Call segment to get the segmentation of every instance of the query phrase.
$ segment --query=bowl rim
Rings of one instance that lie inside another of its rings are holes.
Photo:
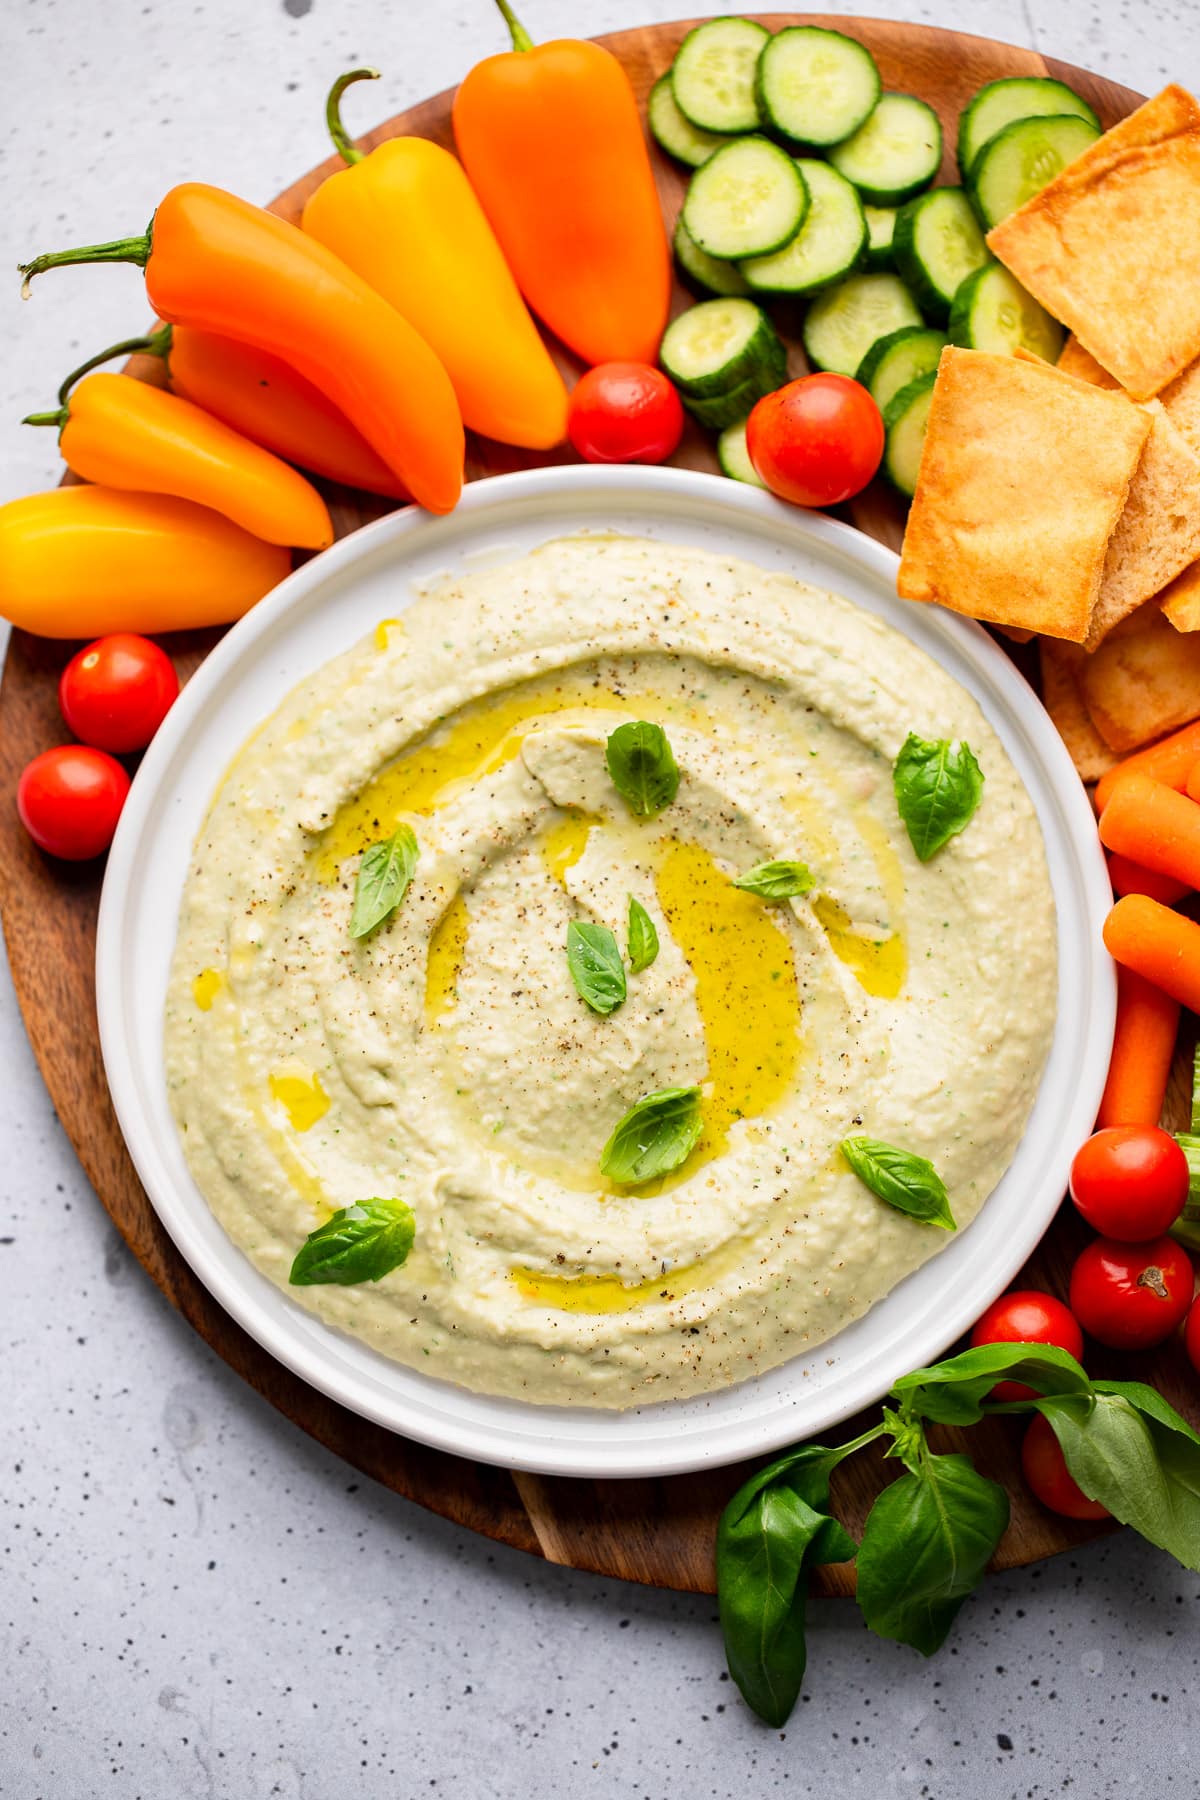
[[[387,1362],[299,1307],[255,1269],[200,1206],[242,1271],[234,1278],[193,1216],[199,1188],[182,1197],[155,1131],[131,1029],[131,904],[168,781],[197,724],[256,650],[283,631],[321,591],[386,556],[398,563],[427,541],[447,547],[515,511],[533,516],[555,507],[711,518],[730,513],[740,531],[761,527],[764,538],[849,565],[867,583],[887,590],[881,614],[928,651],[932,641],[967,666],[1006,721],[988,717],[1015,761],[1018,743],[1054,803],[1059,823],[1054,832],[1038,807],[1050,863],[1064,856],[1074,883],[1075,927],[1095,928],[1082,947],[1088,980],[1078,995],[1077,1063],[1055,1074],[1062,1091],[1057,1130],[1070,1151],[1090,1131],[1105,1080],[1115,1020],[1116,975],[1098,930],[1112,899],[1091,806],[1058,733],[1015,665],[980,625],[936,607],[910,607],[894,598],[897,556],[882,544],[838,520],[795,508],[747,485],[688,469],[583,465],[527,470],[471,482],[454,514],[438,519],[411,505],[366,524],[296,570],[228,631],[188,683],[142,760],[118,827],[104,878],[96,940],[96,1000],[103,1059],[118,1123],[153,1208],[184,1259],[215,1299],[263,1348],[320,1392],[384,1427],[452,1454],[529,1472],[580,1477],[645,1477],[722,1466],[828,1429],[880,1398],[900,1375],[941,1355],[1011,1280],[1048,1228],[1065,1189],[1069,1151],[1057,1152],[1036,1204],[1015,1215],[985,1278],[948,1294],[902,1366],[871,1370],[836,1404],[817,1408],[815,1421],[790,1416],[819,1398],[812,1389],[742,1418],[730,1402],[731,1420],[683,1433],[670,1429],[681,1408],[698,1414],[798,1366],[799,1358],[733,1389],[621,1411],[505,1401]],[[924,1272],[944,1265],[949,1249],[930,1259],[869,1310],[864,1319],[903,1308],[903,1290]],[[395,1378],[359,1379],[340,1365],[372,1359]],[[1054,1047],[1034,1105],[1039,1112],[1062,1028],[1062,967]],[[1056,886],[1060,964],[1064,943],[1063,901]],[[573,528],[548,522],[541,541]],[[584,1422],[596,1427],[604,1447],[590,1445]],[[852,1325],[818,1348],[839,1346]],[[641,1427],[646,1419],[662,1423],[657,1435]]]

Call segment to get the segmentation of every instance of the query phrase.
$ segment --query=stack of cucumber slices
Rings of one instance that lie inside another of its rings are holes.
[[[800,24],[772,34],[754,20],[729,16],[704,22],[690,33],[648,99],[649,127],[662,149],[694,170],[673,239],[676,259],[688,282],[712,296],[675,319],[663,339],[659,360],[699,422],[723,433],[718,455],[726,474],[755,479],[745,451],[744,419],[757,400],[786,379],[786,349],[762,304],[778,296],[805,300],[802,342],[811,367],[853,376],[867,387],[882,411],[887,432],[884,469],[901,493],[913,493],[938,357],[946,342],[1005,354],[1022,348],[1053,361],[1062,343],[1062,329],[990,254],[984,233],[1037,192],[1101,133],[1088,104],[1059,81],[1040,78],[999,79],[980,90],[961,115],[957,139],[961,186],[931,187],[942,159],[942,129],[934,110],[914,95],[882,92],[878,67],[866,47],[838,31]]]

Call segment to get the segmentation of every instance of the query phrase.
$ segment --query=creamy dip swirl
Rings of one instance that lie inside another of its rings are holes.
[[[724,1387],[828,1339],[944,1245],[949,1234],[890,1209],[849,1170],[837,1145],[859,1131],[928,1157],[945,1181],[960,1229],[970,1222],[1010,1162],[1030,1111],[1052,1035],[1056,998],[1054,911],[1034,809],[999,742],[968,693],[907,639],[844,599],[711,552],[622,537],[560,539],[516,563],[447,581],[298,687],[241,750],[223,779],[193,853],[165,1014],[170,1099],[193,1174],[224,1228],[259,1269],[284,1287],[295,1251],[332,1210],[368,1197],[400,1197],[414,1209],[417,1241],[407,1262],[376,1283],[287,1289],[295,1300],[390,1358],[476,1389],[538,1401],[618,1407]],[[890,767],[908,733],[968,740],[985,773],[983,800],[967,828],[926,865],[915,858],[896,808]],[[682,1167],[655,1182],[623,1189],[599,1175],[599,1155],[617,1120],[647,1092],[694,1083],[703,1091],[703,1136]],[[590,1012],[571,984],[564,945],[571,919],[607,924],[624,947],[631,894],[654,919],[661,951],[609,1017]],[[663,726],[682,774],[676,800],[652,820],[632,815],[605,768],[607,733],[635,718]],[[404,902],[382,928],[357,941],[347,931],[360,855],[404,821],[416,832],[420,859]],[[733,886],[733,876],[766,859],[802,859],[816,878],[811,893],[774,904]]]

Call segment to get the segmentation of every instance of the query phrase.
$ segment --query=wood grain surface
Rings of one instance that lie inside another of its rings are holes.
[[[41,857],[20,827],[12,800],[18,774],[28,757],[66,737],[56,703],[57,674],[75,647],[15,632],[0,687],[0,904],[14,983],[34,1051],[56,1107],[91,1182],[134,1254],[167,1297],[229,1365],[293,1421],[364,1473],[462,1526],[564,1565],[682,1590],[712,1592],[715,1517],[747,1466],[657,1481],[583,1481],[515,1474],[426,1449],[362,1420],[314,1391],[273,1360],[221,1310],[175,1251],[137,1180],[109,1102],[97,1038],[93,975],[95,927],[102,866],[64,866]],[[937,107],[946,131],[943,179],[953,180],[956,114],[980,84],[1000,76],[1049,74],[1070,83],[1095,107],[1106,127],[1133,107],[1141,96],[1076,68],[985,39],[916,25],[818,15],[760,14],[771,29],[802,20],[851,32],[867,44],[879,63],[884,87],[917,93]],[[1070,1547],[1101,1530],[1054,1518],[1032,1504],[1014,1471],[1018,1425],[992,1420],[966,1435],[981,1470],[1008,1485],[1014,1512],[995,1566],[1019,1565]],[[616,33],[600,40],[620,58],[642,102],[694,20]],[[1063,1294],[1072,1259],[1088,1234],[1066,1207],[1021,1280]],[[1121,1373],[1155,1382],[1177,1407],[1196,1416],[1192,1384],[1181,1351],[1173,1347],[1119,1361]],[[890,1472],[868,1452],[835,1476],[835,1499],[855,1530]],[[448,92],[382,125],[363,139],[364,148],[410,131],[452,147]],[[896,546],[903,520],[893,496],[874,487],[850,512],[859,527]],[[468,445],[468,475],[474,478],[560,458],[558,453],[538,457],[474,438]],[[325,486],[340,536],[387,509],[387,502]],[[292,221],[319,182],[343,165],[333,157],[280,195],[273,208]],[[654,150],[665,216],[673,223],[683,191],[684,174]],[[193,670],[218,634],[198,633],[168,641],[182,675]],[[715,471],[711,441],[692,425],[674,462]],[[844,1594],[853,1590],[850,1566],[817,1569],[817,1590]],[[775,310],[780,329],[793,338],[798,312],[784,303]],[[130,366],[145,378],[162,380],[160,364],[144,357]],[[579,372],[567,354],[554,347],[565,371]],[[695,297],[678,288],[677,311]],[[863,1429],[855,1419],[836,1438]],[[1112,1373],[1097,1356],[1092,1372]],[[797,349],[793,372],[805,369]]]

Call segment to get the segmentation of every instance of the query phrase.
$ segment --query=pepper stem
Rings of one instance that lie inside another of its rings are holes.
[[[513,50],[521,53],[531,51],[534,47],[534,42],[516,17],[508,0],[496,0],[498,7],[510,30],[512,38]]]
[[[328,130],[336,150],[349,166],[363,160],[364,154],[350,139],[341,120],[339,103],[344,92],[352,84],[363,79],[378,79],[381,73],[377,69],[365,67],[341,75],[334,83],[327,98],[325,113]]]
[[[151,253],[152,223],[143,234],[102,244],[43,254],[18,267],[18,271],[23,277],[21,297],[27,300],[33,278],[51,268],[75,264],[110,262],[129,262],[145,268]]]
[[[66,408],[70,393],[79,380],[96,368],[118,356],[143,353],[166,357],[171,344],[172,326],[165,323],[152,333],[121,341],[92,356],[65,377],[58,390],[59,405]],[[45,423],[50,415],[38,415],[22,422],[31,423]]]
[[[21,420],[22,424],[37,426],[54,426],[61,430],[68,422],[69,410],[65,405],[60,408],[38,413],[32,413]]]

